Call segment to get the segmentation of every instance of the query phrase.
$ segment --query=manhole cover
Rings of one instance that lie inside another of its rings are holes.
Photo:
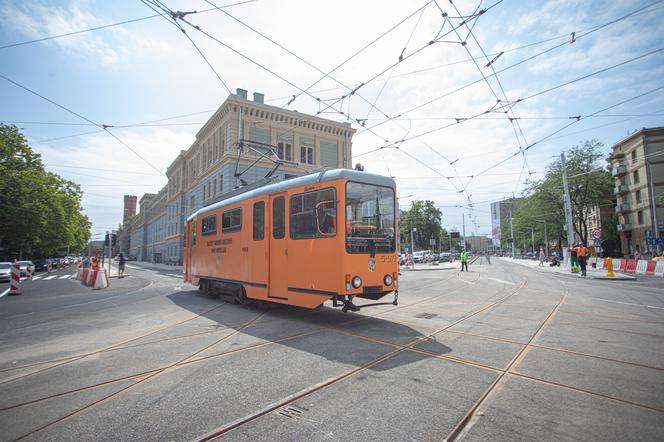
[[[427,319],[431,319],[439,315],[431,313],[430,313],[422,313],[418,315],[415,316],[418,318]]]

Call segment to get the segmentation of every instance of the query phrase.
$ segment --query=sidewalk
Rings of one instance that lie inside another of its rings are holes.
[[[533,268],[539,271],[569,275],[583,277],[579,274],[573,274],[562,262],[560,266],[549,267],[549,263],[544,262],[544,267],[539,267],[539,260],[532,260],[516,259],[509,257],[501,257],[496,259],[498,259]],[[607,270],[602,268],[601,267],[601,259],[598,263],[598,268],[592,268],[590,263],[594,262],[594,257],[588,262],[587,273],[587,277],[588,279],[632,281],[638,279],[634,276],[614,271],[615,277],[607,277]]]
[[[127,269],[133,266],[148,269],[168,271],[174,273],[183,273],[183,266],[169,265],[167,264],[153,263],[145,261],[127,261],[125,265]],[[116,268],[118,263],[113,263]]]
[[[459,260],[458,264],[446,262],[435,265],[431,263],[415,263],[415,268],[413,269],[409,266],[401,265],[399,268],[401,272],[425,271],[448,270],[460,269],[461,265]]]

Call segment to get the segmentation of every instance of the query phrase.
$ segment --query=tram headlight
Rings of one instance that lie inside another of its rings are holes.
[[[355,276],[352,280],[352,286],[356,289],[360,288],[362,284],[362,280],[359,276]]]
[[[389,286],[392,285],[393,279],[391,275],[387,274],[384,277],[384,284],[385,286]]]

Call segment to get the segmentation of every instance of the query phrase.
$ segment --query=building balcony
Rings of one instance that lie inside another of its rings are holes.
[[[615,177],[620,176],[627,174],[627,167],[624,165],[620,165],[615,167],[614,167],[612,171],[612,175]]]
[[[625,212],[630,211],[631,207],[631,204],[629,203],[624,203],[622,204],[618,204],[615,209],[615,211],[619,213],[621,212]]]
[[[632,225],[629,223],[625,223],[623,224],[618,224],[617,226],[617,230],[620,231],[625,231],[632,230]]]
[[[623,184],[621,185],[619,185],[614,188],[614,194],[623,194],[628,192],[629,190],[627,185]]]

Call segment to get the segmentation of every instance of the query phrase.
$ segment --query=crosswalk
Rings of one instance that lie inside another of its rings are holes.
[[[72,274],[63,274],[65,275],[51,274],[37,275],[32,278],[33,281],[36,281],[41,280],[46,281],[56,279],[56,278],[61,280],[68,279],[72,278],[76,276],[76,272]]]

